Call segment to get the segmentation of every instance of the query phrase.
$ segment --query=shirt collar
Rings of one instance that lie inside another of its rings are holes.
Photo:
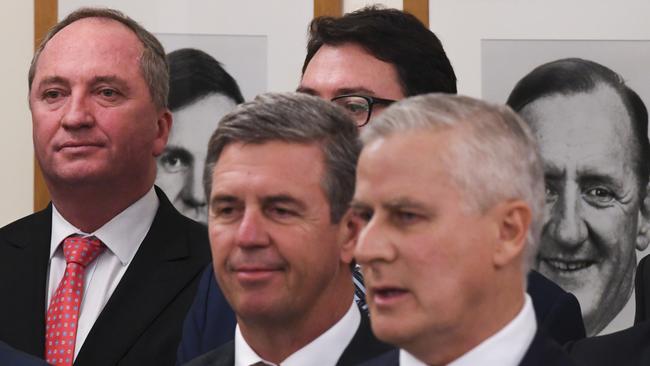
[[[144,239],[152,223],[159,205],[159,201],[153,187],[142,197],[113,218],[93,233],[85,233],[68,222],[58,211],[53,204],[52,209],[52,229],[50,251],[50,259],[52,258],[63,240],[72,234],[80,234],[84,236],[96,236],[112,253],[118,257],[123,266],[128,264],[135,255],[140,244]]]
[[[517,366],[521,362],[533,339],[537,330],[537,325],[534,311],[531,300],[528,294],[525,294],[525,300],[524,305],[516,317],[503,328],[493,335],[486,339],[477,346],[457,359],[447,365],[448,366],[498,365],[501,366]],[[422,366],[427,364],[422,362],[412,355],[404,350],[400,350],[400,366]]]
[[[330,365],[334,366],[354,336],[359,326],[361,319],[360,312],[354,300],[349,309],[343,317],[335,324],[317,338],[294,353],[281,362],[281,366],[297,366],[314,364],[314,360],[318,360],[318,365]],[[238,324],[235,331],[235,366],[248,366],[257,362],[261,361],[271,365],[277,365],[261,358],[248,344],[241,333]]]

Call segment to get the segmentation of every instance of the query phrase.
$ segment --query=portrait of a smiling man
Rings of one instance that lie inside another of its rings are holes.
[[[536,68],[517,83],[507,102],[529,123],[539,142],[544,165],[546,188],[546,213],[541,245],[536,264],[539,271],[568,291],[574,293],[580,302],[588,337],[600,333],[621,311],[631,299],[637,260],[635,250],[644,250],[648,245],[648,211],[644,204],[648,179],[648,116],[646,108],[639,96],[625,84],[620,76],[605,66],[584,59],[570,58],[547,63]]]

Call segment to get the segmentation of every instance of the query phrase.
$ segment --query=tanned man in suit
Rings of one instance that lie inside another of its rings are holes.
[[[436,92],[456,94],[456,76],[442,44],[435,34],[412,15],[395,9],[369,7],[337,18],[323,17],[314,19],[311,24],[307,52],[303,67],[303,73],[298,91],[331,100],[345,108],[360,126],[372,123],[372,117],[379,115],[393,101],[420,94]],[[182,363],[229,340],[234,326],[234,318],[216,284],[212,269],[208,267],[202,276],[196,298],[184,324],[183,336],[177,359]],[[584,337],[585,331],[578,302],[575,297],[535,271],[531,271],[528,281],[528,292],[532,297],[538,321],[561,344]],[[359,281],[357,288],[362,291],[363,287]]]
[[[319,98],[297,93],[259,95],[254,101],[241,105],[222,119],[209,144],[206,165],[206,195],[209,199],[208,229],[217,281],[237,317],[234,340],[188,363],[193,366],[273,364],[292,365],[353,365],[375,357],[391,347],[376,340],[370,331],[367,315],[355,304],[352,272],[352,257],[358,226],[349,213],[349,203],[355,182],[355,168],[359,150],[357,127],[341,109]]]
[[[7,295],[0,304],[0,339],[18,349],[46,359],[52,365],[170,365],[174,363],[183,318],[192,301],[201,270],[210,259],[206,228],[179,214],[161,191],[155,188],[156,158],[165,148],[172,120],[167,104],[169,76],[164,50],[156,38],[131,19],[114,10],[85,8],[73,12],[51,30],[36,51],[29,73],[29,104],[32,116],[35,153],[53,202],[44,210],[19,220],[0,229],[0,291]]]
[[[538,243],[543,221],[544,190],[543,169],[534,137],[522,120],[509,107],[493,105],[468,97],[437,94],[411,97],[391,106],[362,132],[363,147],[357,171],[357,185],[352,204],[354,216],[364,223],[354,255],[363,270],[372,328],[377,337],[401,348],[369,363],[373,365],[460,365],[538,366],[573,365],[568,356],[537,324],[531,298],[526,292],[526,276]]]

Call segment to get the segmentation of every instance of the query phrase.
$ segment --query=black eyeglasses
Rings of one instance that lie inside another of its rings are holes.
[[[331,101],[345,109],[355,122],[358,128],[367,124],[371,116],[374,104],[387,106],[395,102],[395,100],[385,99],[363,95],[349,94],[347,95],[342,95],[332,98]]]

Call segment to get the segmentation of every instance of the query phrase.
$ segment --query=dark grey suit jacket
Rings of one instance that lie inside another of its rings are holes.
[[[183,319],[194,297],[200,273],[210,259],[207,230],[204,226],[186,218],[178,212],[160,190],[156,189],[160,201],[160,205],[150,229],[126,272],[91,329],[75,361],[75,366],[144,365],[174,365],[176,351],[180,338]],[[0,229],[0,293],[7,294],[0,303],[0,339],[17,349],[39,357],[44,356],[44,346],[46,302],[46,281],[49,257],[52,213],[51,207],[21,219]]]
[[[361,312],[361,322],[353,338],[350,342],[337,362],[337,366],[352,366],[374,358],[392,349],[392,346],[386,344],[378,340],[373,334],[370,328],[370,323],[368,317],[365,313]],[[216,349],[194,359],[185,365],[187,366],[233,366],[235,358],[234,341],[230,341]],[[316,359],[314,365],[318,364]]]

